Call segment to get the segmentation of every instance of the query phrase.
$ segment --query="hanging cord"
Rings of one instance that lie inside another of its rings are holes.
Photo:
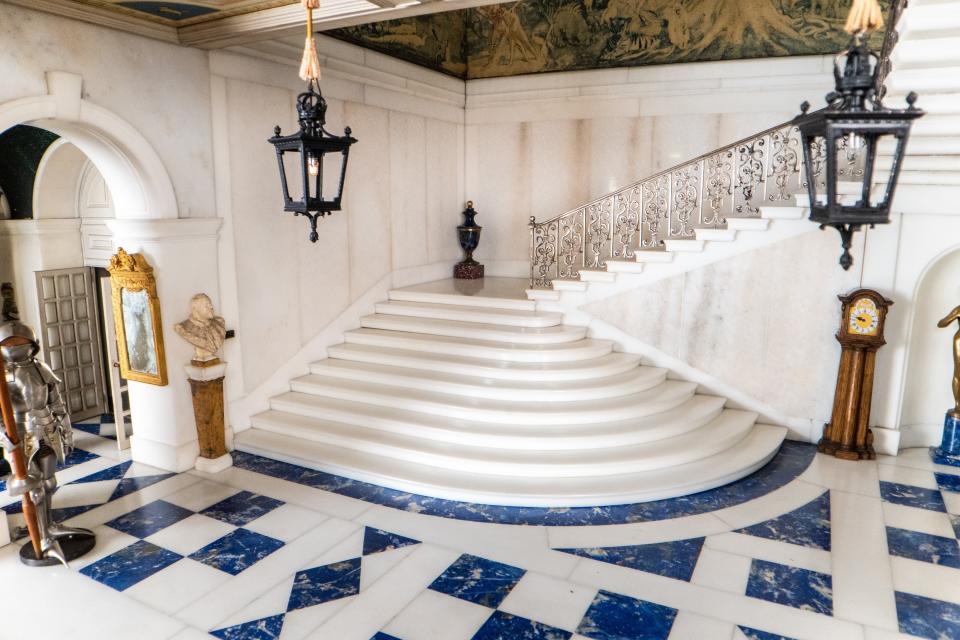
[[[319,81],[321,73],[313,30],[313,10],[319,8],[320,4],[320,0],[301,0],[301,4],[307,10],[307,34],[304,51],[300,68],[299,75],[304,81]]]
[[[853,0],[851,6],[844,29],[849,35],[865,37],[874,31],[883,27],[884,22],[881,8],[876,0]]]

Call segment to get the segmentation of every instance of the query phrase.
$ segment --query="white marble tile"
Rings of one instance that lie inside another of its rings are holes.
[[[288,612],[285,617],[281,633],[280,640],[300,640],[306,637],[315,629],[335,615],[351,602],[357,596],[351,596],[313,606]]]
[[[752,559],[744,555],[723,551],[705,546],[701,552],[691,578],[691,583],[711,588],[738,594],[745,593],[751,567]]]
[[[949,516],[945,513],[939,512],[886,502],[882,502],[883,518],[886,526],[921,532],[947,537],[954,537],[955,533]]]
[[[934,464],[929,455],[929,451],[927,447],[917,447],[900,450],[897,456],[878,456],[877,459],[878,464],[883,465],[903,466],[918,469],[932,469]]]
[[[960,604],[960,570],[945,566],[901,557],[889,557],[892,569],[893,585],[896,590],[939,600]]]
[[[727,533],[714,536],[709,536],[704,544],[708,548],[740,555],[746,557],[769,561],[829,574],[831,570],[831,554],[827,551],[749,535],[736,533]]]
[[[456,549],[493,560],[558,577],[565,577],[576,563],[577,559],[573,556],[552,551],[548,545],[546,527],[504,525],[472,522],[436,517],[425,517],[421,515],[380,506],[375,506],[359,518],[364,524],[430,543]]]
[[[840,492],[831,492],[831,534],[834,616],[881,628],[898,629],[890,564],[884,561],[888,553],[881,502],[873,498]]]
[[[153,502],[196,482],[199,478],[186,474],[174,476],[116,500],[110,502],[65,521],[72,526],[92,528],[132,511],[143,505]]]
[[[911,635],[897,631],[893,631],[886,629],[880,629],[868,626],[864,627],[865,635],[865,640],[918,640],[918,636]]]
[[[859,494],[870,497],[879,498],[879,481],[877,465],[868,463],[847,461],[824,455],[817,455],[806,471],[801,475],[801,479],[833,490]]]
[[[953,514],[960,514],[960,493],[944,491],[941,494],[948,513]]]
[[[448,566],[460,555],[456,552],[429,545],[421,545],[393,569],[347,605],[338,613],[307,637],[316,640],[325,640],[331,638],[346,640],[367,640],[385,625],[420,593]]]
[[[716,619],[762,629],[788,637],[839,640],[862,640],[863,636],[861,625],[786,606],[708,588],[648,573],[590,560],[582,560],[569,578],[578,584],[589,585]]]
[[[356,524],[331,518],[320,526],[281,548],[247,569],[219,588],[199,599],[178,613],[177,617],[190,625],[203,629],[219,628],[225,625],[219,623],[235,612],[239,611],[282,581],[292,577],[311,558],[315,558],[357,531]]]
[[[363,556],[361,563],[361,577],[360,588],[361,592],[366,591],[370,586],[393,568],[407,556],[415,550],[416,546],[408,546]]]
[[[293,504],[285,504],[244,525],[244,528],[287,542],[292,540],[321,524],[328,516]]]
[[[169,640],[209,640],[210,636],[209,635],[194,628],[189,626],[184,628],[173,636],[171,636]]]
[[[914,469],[910,467],[894,465],[878,465],[878,470],[879,480],[933,489],[938,488],[934,474],[929,470]]]
[[[231,575],[190,559],[184,558],[127,589],[125,593],[145,604],[167,614],[172,614],[229,580]]]
[[[730,529],[736,529],[746,527],[778,516],[791,511],[807,504],[824,493],[824,488],[807,482],[794,481],[776,490],[754,499],[735,506],[716,511],[712,514],[727,524]]]
[[[165,640],[184,628],[179,621],[76,572],[80,565],[76,560],[69,570],[59,566],[40,569],[28,567],[19,562],[17,544],[0,549],[0,572],[6,585],[16,585],[16,591],[6,590],[6,606],[15,607],[4,611],[16,613],[4,616],[2,632],[5,638],[25,638],[38,637],[38,621],[51,621],[52,627],[40,627],[40,633],[49,628],[56,629],[56,637],[69,637],[76,640],[103,640],[107,638],[136,638],[140,640]],[[50,607],[52,594],[59,594],[54,612]],[[45,593],[48,597],[36,597]]]
[[[183,556],[187,556],[236,529],[236,527],[204,515],[194,514],[149,536],[144,540],[176,552]]]
[[[706,617],[686,611],[679,611],[670,630],[669,640],[731,640],[735,624]]]
[[[54,495],[53,502],[54,508],[58,508],[105,503],[110,497],[117,486],[117,480],[101,481],[60,486]]]
[[[286,611],[291,594],[294,577],[293,573],[278,582],[239,609],[209,628],[212,630],[231,627],[250,621],[272,616]]]
[[[493,611],[489,608],[434,591],[426,590],[419,595],[387,624],[383,631],[403,640],[469,640],[483,624]]]
[[[238,488],[219,482],[201,479],[190,486],[169,495],[164,498],[167,502],[198,512],[231,496],[238,492]]]
[[[555,627],[574,632],[598,592],[595,588],[587,588],[548,576],[528,571],[513,588],[498,608],[504,612],[520,616]]]

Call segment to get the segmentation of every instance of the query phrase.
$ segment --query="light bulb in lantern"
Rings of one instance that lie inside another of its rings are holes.
[[[308,172],[310,176],[315,177],[319,175],[319,161],[316,155],[310,154],[308,157]]]
[[[847,143],[848,149],[853,150],[857,150],[864,146],[864,141],[863,137],[855,133],[850,132],[847,137]]]

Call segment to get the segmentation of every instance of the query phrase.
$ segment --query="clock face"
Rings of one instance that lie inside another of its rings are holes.
[[[848,329],[850,333],[866,336],[876,336],[879,329],[880,315],[876,304],[871,298],[860,298],[854,302],[854,304],[850,309],[848,323]]]

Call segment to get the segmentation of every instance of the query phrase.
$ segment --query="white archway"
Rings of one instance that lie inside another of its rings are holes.
[[[71,143],[87,155],[106,180],[114,199],[117,217],[130,219],[159,218],[178,218],[178,206],[172,183],[162,161],[144,137],[131,125],[115,114],[82,98],[82,78],[76,74],[50,71],[46,75],[48,95],[29,97],[0,104],[0,132],[21,124],[32,125],[52,131]]]

